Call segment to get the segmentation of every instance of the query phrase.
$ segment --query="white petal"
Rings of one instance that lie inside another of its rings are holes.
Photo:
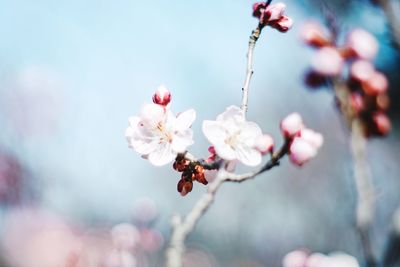
[[[189,128],[190,128],[196,117],[196,113],[194,109],[190,109],[188,110],[178,114],[176,120],[175,129],[178,131],[183,131]]]
[[[142,108],[140,113],[140,117],[144,123],[150,127],[154,127],[160,122],[165,120],[166,114],[166,113],[163,107],[159,105],[155,104],[145,104]]]
[[[239,146],[237,147],[236,148],[236,156],[239,161],[246,165],[251,166],[256,166],[260,164],[262,159],[261,154],[259,151],[253,148],[245,146]]]
[[[242,111],[239,107],[235,106],[231,105],[233,106],[230,106],[221,114],[217,116],[217,121],[221,121],[234,120],[239,122],[243,122],[245,120],[243,110]]]
[[[227,137],[227,136],[226,132],[222,126],[221,122],[216,121],[212,121],[206,120],[207,121],[203,121],[202,128],[202,130],[204,134],[211,144],[215,145],[220,144],[224,144]]]
[[[151,163],[156,166],[160,166],[165,165],[169,163],[174,160],[177,154],[173,152],[171,148],[171,144],[167,143],[161,143],[157,148],[157,149],[152,152],[148,155],[148,158]]]
[[[241,127],[241,131],[239,135],[239,140],[245,144],[246,146],[253,147],[258,137],[262,136],[262,131],[261,129],[256,123],[252,122],[244,122]]]
[[[214,147],[217,155],[226,160],[232,160],[236,159],[236,154],[232,147],[224,143],[219,143],[221,144],[214,144]]]
[[[180,132],[175,135],[174,136],[172,142],[172,150],[176,152],[177,153],[182,153],[186,151],[187,147],[193,144],[193,138],[192,140],[193,135],[193,131],[190,129],[187,130],[183,132]]]

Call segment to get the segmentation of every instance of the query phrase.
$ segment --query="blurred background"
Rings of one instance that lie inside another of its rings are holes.
[[[209,144],[201,132],[201,122],[205,119],[212,119],[230,104],[240,105],[242,83],[244,79],[248,38],[258,21],[251,16],[252,1],[237,0],[203,1],[76,0],[64,1],[38,0],[2,0],[0,11],[0,201],[1,267],[144,266],[163,266],[164,254],[170,231],[170,216],[176,213],[186,214],[205,191],[205,187],[197,184],[191,194],[183,198],[175,189],[180,176],[169,166],[156,168],[128,147],[124,135],[128,117],[138,113],[143,103],[150,102],[152,94],[161,83],[172,91],[172,110],[176,113],[191,108],[197,110],[197,118],[193,126],[195,143],[189,150],[198,157],[206,157]],[[285,34],[266,28],[255,49],[254,74],[251,86],[248,119],[256,122],[280,142],[279,121],[293,110],[301,113],[307,126],[324,134],[325,142],[317,157],[301,169],[284,159],[280,167],[242,184],[225,184],[221,189],[214,204],[189,237],[188,244],[187,266],[279,267],[285,254],[295,249],[304,248],[325,253],[340,250],[362,259],[362,252],[354,226],[355,194],[348,141],[349,134],[334,106],[330,90],[309,91],[303,81],[313,51],[299,41],[299,26],[311,19],[323,22],[322,6],[327,5],[336,15],[343,31],[358,27],[368,30],[378,38],[380,47],[375,66],[389,76],[392,106],[389,114],[394,128],[388,137],[371,139],[368,145],[368,154],[378,195],[373,231],[373,246],[378,256],[383,252],[392,223],[392,215],[400,203],[399,156],[400,152],[399,114],[400,57],[392,42],[385,15],[379,7],[371,5],[369,1],[345,1],[285,0],[288,15],[295,20],[294,28]]]

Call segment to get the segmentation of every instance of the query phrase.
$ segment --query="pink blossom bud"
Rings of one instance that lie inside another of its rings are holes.
[[[373,119],[376,129],[378,135],[384,136],[388,134],[390,132],[391,128],[391,124],[390,120],[384,113],[378,112],[374,114],[373,115]]]
[[[306,252],[300,250],[296,250],[289,253],[283,258],[283,262],[282,263],[283,267],[304,267],[307,260],[308,256]]]
[[[321,147],[323,143],[323,138],[322,134],[318,133],[313,130],[307,128],[303,128],[300,132],[300,138],[304,140],[312,145],[317,149]]]
[[[264,155],[269,153],[273,151],[274,145],[274,141],[273,139],[270,135],[266,134],[265,134],[258,137],[255,142],[255,148]]]
[[[278,3],[274,4],[268,5],[265,11],[264,19],[265,19],[268,21],[273,21],[281,19],[281,17],[282,17],[286,7],[286,5],[282,3]]]
[[[314,22],[306,22],[302,27],[300,31],[300,38],[307,44],[311,46],[317,47],[321,47],[329,45],[331,43],[330,40],[326,36],[324,28],[318,23]]]
[[[301,116],[297,113],[292,113],[282,120],[280,127],[283,134],[286,138],[291,138],[299,133],[302,128],[304,128],[303,122]]]
[[[253,16],[259,18],[261,17],[261,15],[265,9],[266,7],[266,3],[264,2],[258,2],[253,5]]]
[[[280,19],[272,24],[271,23],[271,27],[275,28],[276,29],[281,32],[286,32],[291,28],[293,24],[293,20],[290,17],[286,16],[282,16]]]
[[[313,69],[318,73],[325,76],[335,76],[339,74],[341,72],[344,61],[342,57],[339,52],[335,49],[331,47],[323,47],[316,52],[312,60],[311,64]]]
[[[378,43],[375,37],[368,32],[362,29],[356,29],[351,32],[350,33],[347,38],[347,45],[353,52],[355,56],[360,58],[363,59],[369,60],[373,59],[376,55],[378,50]]]
[[[356,60],[351,66],[350,73],[352,78],[353,78],[358,81],[365,81],[371,77],[375,72],[374,66],[373,66],[371,62],[364,60]]]
[[[299,166],[301,166],[312,158],[316,156],[317,152],[317,148],[316,147],[305,140],[301,138],[295,137],[290,147],[289,152],[289,157],[292,162],[293,163]]]
[[[154,95],[153,96],[153,102],[156,104],[160,105],[165,106],[169,104],[171,99],[171,94],[169,90],[164,86],[159,86],[161,87],[158,87]]]
[[[365,93],[369,95],[375,95],[386,92],[388,88],[388,81],[385,75],[381,73],[376,71],[369,78],[363,82],[362,86]]]

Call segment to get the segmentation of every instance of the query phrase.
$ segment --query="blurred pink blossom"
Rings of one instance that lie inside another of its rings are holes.
[[[327,76],[334,76],[339,75],[341,71],[343,66],[344,60],[340,54],[335,48],[331,47],[324,47],[316,51],[313,57],[311,64],[314,71],[322,75]]]
[[[376,39],[373,35],[366,31],[362,29],[355,29],[347,35],[346,46],[351,49],[355,56],[361,59],[372,60],[376,55],[379,47],[378,43]]]

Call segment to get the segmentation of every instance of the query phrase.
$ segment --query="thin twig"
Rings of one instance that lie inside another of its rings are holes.
[[[400,49],[400,22],[399,13],[400,11],[399,4],[396,8],[393,4],[391,0],[378,0],[378,3],[383,11],[386,15],[388,23],[390,27],[393,39],[398,49]]]
[[[374,215],[374,206],[375,196],[371,173],[366,157],[366,140],[364,127],[362,121],[357,117],[355,112],[349,102],[350,91],[345,82],[335,79],[333,82],[333,87],[335,92],[336,98],[339,102],[340,109],[351,131],[351,137],[350,141],[353,160],[354,180],[356,185],[357,195],[356,218],[356,227],[359,234],[362,247],[366,261],[367,267],[372,267],[376,266],[376,262],[371,243],[370,230]]]
[[[248,100],[250,84],[251,78],[253,74],[253,54],[255,45],[260,35],[262,30],[262,26],[260,24],[252,33],[249,40],[248,50],[247,57],[247,63],[246,76],[242,90],[242,99],[241,110],[242,108],[244,114],[246,114],[248,107]]]

